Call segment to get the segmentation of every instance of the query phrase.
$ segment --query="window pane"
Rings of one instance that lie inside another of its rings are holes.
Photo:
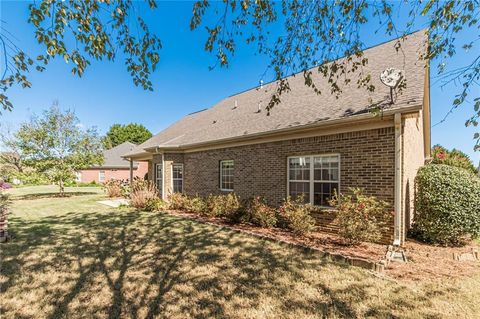
[[[329,201],[332,197],[334,195],[334,191],[339,189],[338,188],[338,183],[325,183],[315,182],[314,185],[314,205],[329,206],[330,206]]]
[[[173,192],[182,192],[183,181],[181,180],[174,180],[173,183]]]
[[[292,198],[296,199],[298,196],[304,195],[304,199],[306,203],[310,201],[309,192],[309,187],[310,183],[308,182],[290,182],[289,185],[289,194]]]

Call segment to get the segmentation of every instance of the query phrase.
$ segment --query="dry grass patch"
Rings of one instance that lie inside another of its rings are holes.
[[[1,246],[2,261],[0,302],[2,318],[205,318],[280,318],[403,317],[408,318],[431,317],[435,318],[460,316],[474,318],[479,316],[480,280],[478,276],[469,280],[447,280],[433,284],[401,283],[375,276],[359,268],[337,265],[296,249],[288,249],[275,243],[175,216],[108,208],[95,203],[101,195],[88,195],[61,199],[16,200],[10,222],[16,237],[12,242]]]

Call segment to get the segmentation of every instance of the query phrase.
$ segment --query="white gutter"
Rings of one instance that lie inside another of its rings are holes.
[[[402,216],[401,211],[402,207],[402,157],[403,153],[402,146],[402,113],[394,113],[395,137],[395,173],[394,196],[394,209],[395,213],[394,220],[394,237],[393,246],[401,246],[403,241],[403,237]]]

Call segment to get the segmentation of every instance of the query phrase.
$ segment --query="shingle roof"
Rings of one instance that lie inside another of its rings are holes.
[[[124,155],[131,152],[137,145],[133,143],[127,141],[110,149],[103,152],[104,156],[104,163],[99,166],[93,166],[96,168],[129,168],[130,166],[129,161],[121,157]],[[138,165],[138,162],[133,162],[133,166],[135,169]]]
[[[330,87],[325,78],[313,69],[312,78],[323,94],[318,95],[310,88],[306,86],[302,73],[288,77],[291,91],[281,95],[281,103],[275,106],[267,117],[265,109],[275,88],[275,82],[227,97],[209,109],[187,115],[133,150],[130,154],[141,153],[144,149],[158,147],[183,147],[194,144],[206,143],[220,140],[270,132],[278,130],[316,124],[320,125],[332,120],[356,116],[367,111],[374,104],[390,104],[389,88],[381,83],[379,77],[382,71],[389,67],[393,67],[403,70],[406,83],[406,87],[398,96],[394,104],[386,107],[393,109],[417,106],[421,106],[424,92],[425,62],[420,56],[426,51],[427,33],[423,30],[408,35],[404,40],[400,40],[401,50],[396,49],[397,40],[390,41],[365,50],[364,55],[368,60],[368,64],[363,67],[363,72],[371,75],[371,82],[375,87],[375,92],[369,92],[364,88],[357,88],[358,71],[351,75],[351,84],[342,86],[342,93],[338,98],[330,92]],[[259,103],[262,111],[258,113]]]

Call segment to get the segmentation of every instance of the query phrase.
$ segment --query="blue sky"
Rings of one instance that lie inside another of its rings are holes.
[[[215,57],[203,50],[206,34],[203,28],[193,32],[189,31],[189,20],[191,16],[192,2],[162,2],[154,12],[140,8],[145,15],[151,29],[162,41],[163,47],[160,53],[160,62],[156,72],[152,77],[155,89],[152,93],[135,87],[121,58],[114,62],[93,62],[81,79],[71,75],[70,68],[63,60],[57,60],[48,65],[47,71],[40,73],[32,72],[30,78],[33,87],[29,89],[12,88],[7,92],[15,107],[12,112],[2,112],[0,119],[1,123],[13,127],[28,119],[32,113],[39,113],[57,99],[63,108],[73,108],[84,126],[96,126],[102,134],[114,123],[142,123],[155,134],[186,114],[211,106],[223,98],[232,94],[256,86],[269,61],[262,56],[255,55],[252,49],[244,44],[238,47],[231,65],[228,69],[216,68],[210,71],[209,67],[215,63]],[[450,148],[455,147],[467,153],[477,164],[480,159],[480,152],[473,152],[473,138],[474,128],[467,128],[463,125],[473,111],[472,105],[465,105],[451,114],[445,122],[432,128],[432,144],[439,143]],[[33,56],[42,53],[33,36],[33,27],[27,23],[28,9],[28,1],[5,1],[0,2],[0,17],[4,22],[3,26],[9,30],[17,39],[17,45]],[[432,109],[432,125],[440,121],[450,109],[453,98],[459,87],[440,88],[438,84],[434,85],[435,69],[432,73],[431,101]],[[366,28],[364,42],[368,47],[389,39],[383,34],[374,35]],[[451,67],[458,67],[473,57],[458,50],[458,54],[451,62]],[[478,51],[467,53],[478,55]],[[418,28],[424,27],[419,23]]]

